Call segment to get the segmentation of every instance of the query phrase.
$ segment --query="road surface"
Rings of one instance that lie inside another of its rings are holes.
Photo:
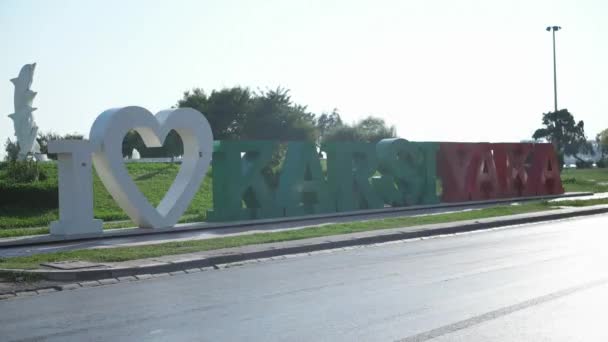
[[[0,341],[282,341],[607,341],[608,333],[605,325],[608,296],[608,215],[583,218],[358,248],[349,250],[263,262],[224,269],[93,288],[86,288],[0,302]]]

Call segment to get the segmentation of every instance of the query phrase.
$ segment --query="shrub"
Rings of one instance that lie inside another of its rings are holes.
[[[15,183],[14,182],[0,181],[0,206],[22,207],[33,208],[50,208],[48,209],[58,208],[58,189],[56,184],[49,182]]]
[[[18,183],[28,183],[46,180],[48,177],[45,170],[36,162],[31,160],[25,161],[12,161],[8,162],[3,171],[5,176],[3,177],[6,181]]]
[[[6,161],[13,161],[17,160],[19,151],[19,146],[17,142],[12,142],[8,137],[5,143],[5,149],[6,153],[5,158]]]
[[[604,168],[608,167],[608,160],[604,159],[600,159],[596,164],[597,167],[600,168]]]
[[[56,182],[50,179],[46,168],[34,161],[29,160],[27,161],[11,161],[3,164],[1,169],[0,186],[0,206],[35,208],[58,208],[58,190]]]
[[[562,178],[562,184],[575,184],[576,182],[576,178],[574,177],[569,177],[567,178]]]
[[[580,160],[575,162],[577,170],[578,169],[582,169],[591,168],[593,164],[593,162],[589,161]]]

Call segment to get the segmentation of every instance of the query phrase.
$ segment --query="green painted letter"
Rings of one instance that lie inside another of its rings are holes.
[[[438,147],[437,143],[421,142],[409,142],[403,139],[383,139],[376,146],[380,172],[382,176],[373,178],[373,185],[386,203],[396,206],[419,204],[432,204],[438,202],[436,191],[436,154]]]
[[[335,200],[335,207],[339,212],[363,209],[374,209],[383,207],[382,201],[370,184],[369,178],[376,172],[377,162],[375,144],[362,142],[336,142],[324,144],[321,149],[327,154],[327,177],[328,187],[333,199]]]
[[[273,197],[273,193],[262,175],[262,169],[270,162],[276,143],[269,141],[216,141],[214,147],[212,162],[213,188],[213,201],[214,209],[207,212],[208,221],[225,221],[260,218],[268,218],[282,215],[276,208]]]
[[[335,211],[332,207],[327,188],[316,149],[314,144],[307,142],[298,142],[288,142],[287,153],[280,173],[279,182],[279,186],[276,203],[284,212],[284,216],[294,216]]]

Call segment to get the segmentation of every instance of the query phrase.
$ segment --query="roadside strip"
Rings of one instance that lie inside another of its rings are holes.
[[[280,218],[214,223],[203,222],[179,224],[174,227],[153,229],[137,228],[111,229],[104,230],[101,235],[91,235],[66,237],[46,235],[40,235],[0,239],[0,247],[14,247],[57,243],[55,242],[78,241],[117,238],[135,236],[166,234],[224,228],[235,228],[250,227],[268,224],[295,223],[305,223],[317,224],[319,219],[341,218],[350,217],[354,219],[360,217],[377,215],[379,219],[385,213],[413,213],[420,211],[439,209],[468,209],[496,204],[504,204],[577,197],[593,195],[591,192],[572,192],[559,195],[508,198],[480,201],[476,201],[445,203],[430,205],[420,205],[404,207],[389,207],[381,209],[352,211],[294,217],[284,217]]]
[[[460,233],[478,230],[556,220],[584,216],[608,213],[608,205],[597,205],[581,208],[568,208],[546,211],[435,224],[367,231],[354,233],[268,243],[246,245],[238,247],[210,250],[184,255],[174,255],[164,258],[160,257],[111,263],[103,263],[97,268],[69,270],[37,269],[30,270],[22,269],[0,269],[0,275],[5,275],[10,277],[21,276],[32,278],[67,281],[82,280],[93,280],[150,274],[173,272],[197,268],[212,267],[218,268],[219,265],[249,261],[264,258],[279,257],[289,255],[379,243],[440,235]]]

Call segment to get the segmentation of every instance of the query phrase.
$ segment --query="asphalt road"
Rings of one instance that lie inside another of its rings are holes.
[[[605,321],[608,299],[608,215],[591,217],[360,248],[332,253],[303,256],[224,269],[93,288],[86,288],[0,302],[0,341],[276,341],[282,340],[317,341],[607,341],[608,337]]]

